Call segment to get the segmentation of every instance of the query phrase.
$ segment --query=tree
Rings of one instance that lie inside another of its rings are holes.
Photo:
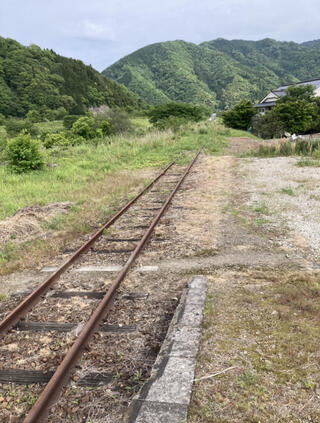
[[[279,117],[279,118],[284,125],[286,130],[291,133],[303,133],[309,130],[314,127],[319,119],[317,114],[317,110],[316,105],[309,102],[305,100],[293,100],[289,100],[281,103],[277,103],[273,110],[274,114]]]
[[[283,124],[286,130],[291,133],[305,133],[318,125],[319,121],[318,105],[314,95],[314,88],[310,85],[303,85],[301,86],[290,86],[286,91],[286,95],[280,98],[277,102],[273,110],[273,114],[278,117]]]
[[[156,126],[162,127],[165,126],[165,122],[170,118],[175,118],[181,121],[190,121],[197,122],[202,120],[210,115],[209,111],[206,107],[183,103],[167,103],[165,104],[161,104],[152,108],[148,115],[150,122]]]
[[[222,116],[223,121],[226,126],[236,129],[248,130],[251,125],[251,121],[256,112],[251,102],[246,100],[244,100],[237,104],[234,108],[223,113]]]
[[[252,122],[252,132],[256,135],[264,139],[281,138],[284,134],[285,130],[285,126],[283,122],[281,122],[280,118],[272,111],[262,114],[258,114],[253,117]]]

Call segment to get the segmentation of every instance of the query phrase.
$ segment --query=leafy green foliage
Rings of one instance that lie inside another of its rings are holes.
[[[63,119],[63,124],[66,129],[71,129],[73,124],[79,119],[79,116],[77,115],[66,115]]]
[[[56,146],[68,145],[69,142],[65,135],[61,133],[55,133],[51,134],[47,134],[44,139],[43,143],[44,147],[48,149],[53,147]]]
[[[252,122],[252,132],[261,138],[266,139],[280,138],[284,135],[285,129],[285,125],[280,119],[278,115],[272,111],[265,114],[258,114],[253,117]]]
[[[285,126],[285,129],[291,133],[295,133],[299,134],[304,133],[312,128],[317,122],[319,118],[317,114],[317,110],[315,105],[303,99],[299,100],[293,100],[288,97],[287,101],[277,102],[277,103],[273,110],[273,114],[276,115]]]
[[[248,130],[251,125],[251,121],[256,112],[251,102],[244,100],[236,105],[233,109],[227,111],[222,114],[222,118],[225,125],[232,128],[237,129]]]
[[[17,135],[24,130],[28,132],[29,134],[34,136],[38,134],[38,131],[36,127],[32,122],[31,120],[27,119],[20,119],[12,118],[6,120],[5,126],[7,133],[10,137],[16,136]]]
[[[23,117],[31,110],[39,112],[42,119],[54,120],[62,117],[64,113],[83,115],[89,107],[105,104],[111,107],[134,108],[139,109],[145,106],[144,102],[126,88],[104,77],[91,67],[84,65],[81,61],[67,58],[58,55],[51,50],[43,50],[35,45],[26,47],[13,40],[0,37],[0,113],[6,116]]]
[[[201,106],[197,106],[189,104],[179,103],[167,103],[156,106],[148,113],[149,119],[151,123],[159,128],[163,129],[167,127],[178,127],[185,123],[189,121],[198,122],[204,118],[209,116],[209,113],[207,109]]]
[[[74,135],[80,136],[86,139],[89,139],[94,137],[95,133],[94,131],[94,127],[95,123],[93,118],[85,116],[79,118],[76,122],[74,122],[72,126],[71,131]]]
[[[6,150],[6,154],[8,162],[9,167],[16,173],[23,173],[29,171],[41,169],[44,167],[44,159],[41,153],[38,141],[32,139],[30,135],[26,133],[21,133],[18,137],[14,138],[8,142]]]
[[[320,55],[320,49],[290,42],[279,42],[269,39],[257,41],[232,40],[218,39],[198,45],[181,41],[166,42],[150,45],[137,51],[122,59],[103,71],[104,75],[124,85],[151,104],[158,104],[170,101],[179,101],[198,104],[203,104],[216,109],[231,108],[240,101],[247,99],[255,102],[262,99],[268,91],[282,85],[319,77]]]

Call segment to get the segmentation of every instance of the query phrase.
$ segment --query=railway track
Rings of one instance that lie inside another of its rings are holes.
[[[136,364],[140,359],[142,369],[151,368],[153,359],[147,350],[157,349],[158,345],[153,345],[152,334],[156,327],[166,329],[166,323],[174,309],[176,299],[166,300],[165,314],[161,302],[149,304],[148,315],[150,322],[143,315],[148,294],[139,292],[131,292],[121,285],[149,240],[155,229],[198,157],[198,153],[182,174],[178,174],[174,164],[170,163],[165,170],[106,224],[91,238],[72,253],[68,260],[57,266],[45,281],[16,306],[0,323],[1,344],[0,349],[0,382],[3,387],[1,400],[7,403],[6,389],[20,400],[22,395],[29,395],[29,391],[18,387],[32,385],[32,395],[28,401],[29,408],[24,406],[23,415],[18,415],[19,406],[15,406],[15,415],[3,414],[3,422],[12,421],[28,423],[44,421],[57,422],[70,420],[60,420],[59,397],[71,399],[64,405],[71,408],[65,415],[73,415],[72,421],[88,421],[89,415],[77,417],[78,398],[86,397],[86,391],[95,388],[100,392],[97,408],[107,408],[106,400],[101,393],[108,386],[117,384],[123,389],[131,389],[130,381],[123,379],[123,367],[138,380],[144,376]],[[139,272],[152,272],[152,267],[140,267]],[[144,321],[137,336],[136,322]],[[154,243],[161,243],[164,239],[158,236]],[[72,388],[67,384],[71,377]],[[130,370],[130,358],[133,363]]]

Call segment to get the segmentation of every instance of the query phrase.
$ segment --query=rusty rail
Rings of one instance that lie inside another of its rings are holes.
[[[38,287],[29,295],[14,309],[0,322],[0,337],[2,336],[22,318],[36,304],[41,300],[41,298],[53,284],[78,258],[92,246],[103,233],[105,229],[109,228],[113,224],[142,196],[165,174],[174,163],[172,161],[163,171],[140,192],[135,198],[130,201],[115,215],[104,225],[84,244],[64,263]]]
[[[115,294],[117,289],[125,277],[130,268],[138,256],[148,240],[158,222],[164,213],[193,165],[201,152],[199,151],[190,163],[172,192],[149,227],[146,231],[124,266],[99,304],[84,327],[73,345],[69,350],[52,377],[40,395],[38,399],[22,423],[38,423],[44,420],[48,414],[48,409],[54,402],[58,398],[61,391],[68,380],[73,369],[80,358],[84,349],[96,331],[99,325],[106,316],[112,305]]]

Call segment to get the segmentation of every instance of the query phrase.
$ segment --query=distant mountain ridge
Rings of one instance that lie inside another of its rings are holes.
[[[320,77],[320,40],[299,44],[292,42],[280,42],[270,39],[257,41],[235,40],[230,41],[220,38],[198,45],[179,40],[153,44],[145,47],[123,58],[102,72],[106,76],[124,85],[151,104],[156,104],[166,101],[180,101],[204,104],[214,109],[219,109],[231,107],[241,99],[259,100],[270,90],[280,85],[294,83],[299,81]]]
[[[131,92],[125,87],[104,77],[90,66],[86,66],[83,62],[61,56],[48,49],[43,50],[35,45],[26,47],[14,40],[0,37],[0,112],[6,116],[24,116],[30,109],[45,113],[51,110],[56,110],[63,107],[68,113],[77,114],[84,113],[89,106],[97,106],[105,104],[111,107],[133,108],[137,109],[143,106],[144,102],[135,94]]]

